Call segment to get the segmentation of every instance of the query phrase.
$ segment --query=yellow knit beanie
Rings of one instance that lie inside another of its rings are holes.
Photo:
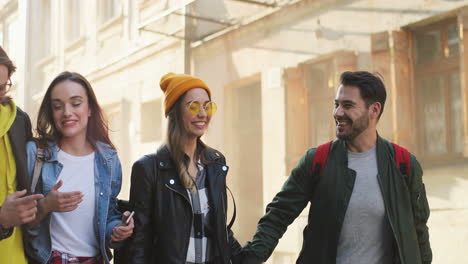
[[[164,102],[165,112],[166,118],[171,108],[178,98],[187,91],[194,88],[201,88],[206,90],[210,99],[211,99],[211,92],[207,85],[200,79],[189,75],[182,74],[168,73],[161,78],[160,83],[160,89],[164,92],[165,96]]]

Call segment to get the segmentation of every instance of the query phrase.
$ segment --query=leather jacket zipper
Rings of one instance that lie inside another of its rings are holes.
[[[187,199],[183,194],[167,185],[166,183],[165,185],[166,187],[171,190],[183,197],[185,201],[187,201],[190,206],[192,215],[191,221],[191,225],[190,228],[192,228],[193,224],[194,215],[193,210],[192,204],[191,204],[190,200]],[[185,248],[186,248],[185,254],[183,260],[184,258],[184,262],[186,261],[188,252],[188,248],[190,240],[190,233],[189,231],[188,237]]]
[[[223,222],[227,222],[226,209],[225,211],[224,202],[224,198],[221,194],[222,204],[222,206],[224,218],[225,221]],[[229,242],[229,238],[228,234],[227,225],[225,225],[226,239],[227,242]]]

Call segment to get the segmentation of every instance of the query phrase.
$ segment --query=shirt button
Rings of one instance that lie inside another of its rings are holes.
[[[200,236],[202,234],[199,232],[197,232],[197,236]]]
[[[223,166],[222,169],[223,171],[227,171],[227,167],[225,166]]]
[[[103,192],[100,192],[100,195],[103,196]]]

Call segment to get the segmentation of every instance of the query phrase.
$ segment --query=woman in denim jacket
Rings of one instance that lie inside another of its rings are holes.
[[[27,142],[28,174],[33,177],[38,146],[44,150],[45,156],[40,179],[35,191],[44,194],[45,198],[39,201],[37,218],[26,234],[26,253],[32,263],[60,263],[108,263],[111,257],[109,249],[116,242],[124,240],[133,233],[133,219],[126,225],[120,224],[122,215],[116,208],[116,199],[121,187],[121,165],[117,154],[108,134],[108,127],[91,86],[85,78],[77,73],[63,72],[54,79],[48,88],[39,110],[37,125],[37,142]]]

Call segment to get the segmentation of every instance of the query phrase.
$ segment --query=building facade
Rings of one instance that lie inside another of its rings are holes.
[[[42,0],[4,1],[0,2],[0,41],[20,67],[15,80],[14,98],[34,117],[47,86],[56,75],[64,70],[81,72],[89,79],[110,121],[113,139],[117,145],[123,166],[124,177],[121,198],[128,198],[131,163],[144,154],[152,152],[165,140],[165,120],[162,108],[163,97],[158,84],[162,75],[170,71],[194,74],[207,82],[219,107],[205,138],[207,143],[225,153],[230,166],[229,183],[237,202],[237,218],[234,230],[241,243],[250,239],[266,205],[279,190],[289,173],[307,149],[334,138],[333,101],[341,72],[349,70],[367,70],[381,74],[387,87],[388,99],[379,127],[380,135],[406,147],[417,156],[424,169],[424,178],[431,211],[429,225],[435,263],[457,263],[468,258],[468,73],[468,0],[289,0],[62,0]],[[302,231],[307,221],[307,210],[303,211],[282,239],[268,263],[294,263],[302,243]]]

